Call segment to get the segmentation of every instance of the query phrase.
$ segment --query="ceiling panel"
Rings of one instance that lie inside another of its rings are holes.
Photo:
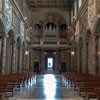
[[[34,10],[38,9],[49,8],[54,8],[65,9],[69,9],[71,6],[73,0],[27,0],[27,3],[30,9]]]

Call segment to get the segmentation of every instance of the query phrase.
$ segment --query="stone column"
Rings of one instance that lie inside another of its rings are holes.
[[[25,53],[25,70],[26,72],[29,71],[29,52]]]
[[[60,51],[58,49],[57,53],[58,52],[57,56],[58,54],[58,71],[60,71]]]
[[[80,72],[80,47],[78,45],[77,52],[77,72]]]
[[[74,67],[75,63],[75,55],[71,53],[71,57],[70,55],[71,61],[71,71],[74,72],[75,65]],[[74,51],[73,50],[73,52],[74,52]]]
[[[70,49],[68,52],[68,58],[69,60],[68,61],[69,65],[68,63],[69,67],[68,65],[69,68],[69,72],[70,70],[70,63],[71,65],[70,56]]]
[[[19,71],[21,74],[22,70],[22,52],[23,48],[22,50],[22,45],[20,45],[20,56],[19,67]]]
[[[30,51],[29,54],[27,56],[27,71],[29,71],[29,67],[31,66],[29,66],[30,56]]]
[[[15,52],[14,57],[15,55],[15,64],[14,67],[15,65],[14,72],[17,73],[17,43],[15,43],[15,50],[14,50]]]
[[[27,56],[25,52],[25,60],[24,58],[25,62],[25,73],[27,70]]]
[[[31,71],[31,50],[29,53],[29,71]]]
[[[58,71],[58,51],[57,49],[54,53],[55,59],[55,71],[59,72]]]
[[[42,66],[42,51],[41,49],[40,53],[39,57],[40,55],[39,62],[40,62],[39,67],[39,71],[41,72],[43,68],[42,68],[41,64]]]
[[[33,68],[33,59],[32,50],[30,50],[29,57],[29,71],[32,72],[33,71],[32,66]]]
[[[12,49],[12,73],[16,73],[16,43],[14,41]]]
[[[70,53],[70,71],[72,71],[72,59],[71,50]]]
[[[69,71],[71,71],[71,50],[69,50]]]
[[[18,44],[18,48],[17,55],[18,55],[17,62],[17,71],[19,74],[20,70],[20,46]]]
[[[69,50],[67,50],[66,53],[66,63],[67,69],[66,67],[67,71],[68,73],[69,71],[70,63],[69,65],[70,61],[69,56]]]
[[[44,71],[45,70],[45,66],[44,62],[45,64],[45,59],[44,50],[42,50],[42,62],[41,66],[42,64],[41,70]]]
[[[0,73],[2,71],[1,75],[2,74],[5,74],[6,72],[5,73],[6,61],[6,39],[5,35],[2,39],[2,43],[1,54],[1,69]]]
[[[74,57],[75,55],[74,60],[74,71],[77,72],[77,46],[75,49]]]
[[[60,42],[59,39],[60,41],[59,37],[60,39],[59,32],[60,32],[59,29],[59,25],[57,24],[56,28],[56,32],[57,42]]]
[[[23,72],[27,71],[26,70],[26,59],[25,48],[24,49],[24,53],[23,64],[24,65],[23,68]]]
[[[5,74],[9,74],[10,66],[9,68],[10,64],[9,62],[10,56],[10,51],[9,53],[10,49],[9,51],[10,47],[10,40],[8,36],[6,39],[6,59],[5,64],[6,62],[5,67]]]
[[[24,55],[25,51],[24,50],[24,46],[22,49],[22,72],[24,72]]]
[[[33,51],[31,49],[31,60],[30,58],[31,62],[30,71],[33,72],[34,71],[33,66],[33,62],[34,60],[33,55]]]
[[[93,63],[94,71],[94,75],[98,74],[97,73],[97,45],[96,40],[96,36],[93,36]]]
[[[74,72],[77,72],[77,50],[76,46],[73,53],[74,59]]]
[[[83,59],[83,63],[84,61],[83,66],[83,73],[88,73],[88,42],[86,42],[88,41],[84,42],[83,47],[84,45],[83,49],[84,49],[83,55],[84,53]]]

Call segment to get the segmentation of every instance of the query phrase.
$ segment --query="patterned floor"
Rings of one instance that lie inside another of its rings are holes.
[[[60,75],[48,74],[43,74],[45,75],[40,75],[36,76],[36,80],[32,82],[34,83],[30,84],[29,82],[29,85],[21,89],[21,91],[16,94],[15,97],[11,98],[8,99],[11,100],[83,100],[83,98],[78,96],[77,92],[76,92],[66,84],[64,84],[63,79],[64,78]]]

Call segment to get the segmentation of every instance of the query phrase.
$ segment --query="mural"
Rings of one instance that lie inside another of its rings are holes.
[[[5,20],[6,29],[8,30],[11,26],[12,20],[12,6],[9,0],[5,0],[4,6],[4,10]]]
[[[0,13],[2,13],[2,0],[0,0]]]
[[[24,24],[21,20],[20,25],[20,34],[21,38],[25,39],[24,38]]]
[[[97,13],[100,13],[100,0],[97,0],[96,4],[97,10],[96,8]]]
[[[96,19],[96,5],[95,7],[96,3],[96,0],[89,0],[88,7],[88,24],[91,28],[92,23],[94,23]]]

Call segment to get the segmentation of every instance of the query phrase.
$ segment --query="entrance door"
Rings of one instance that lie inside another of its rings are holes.
[[[52,69],[53,67],[53,58],[47,58],[47,67],[48,69]]]
[[[55,61],[54,57],[45,57],[45,67],[46,71],[48,69],[54,69],[55,68],[55,64],[54,61],[55,63],[54,59]]]

